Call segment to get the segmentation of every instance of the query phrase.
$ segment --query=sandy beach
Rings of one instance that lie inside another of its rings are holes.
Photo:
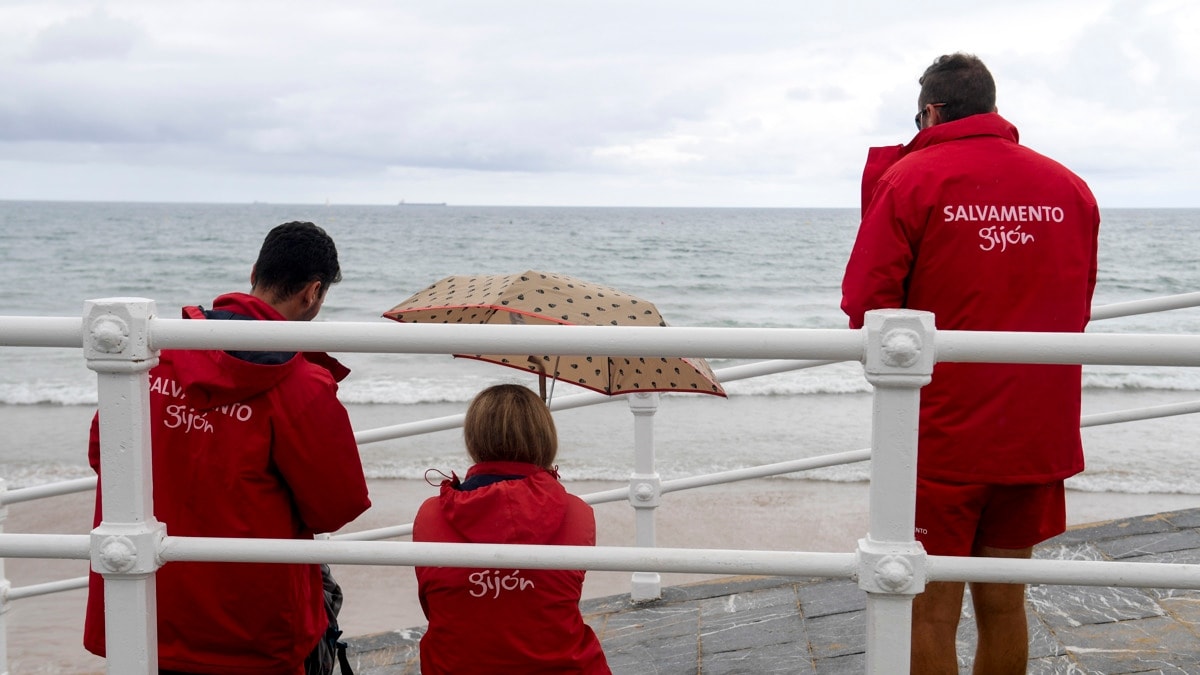
[[[868,485],[779,479],[755,481],[667,494],[657,514],[657,540],[663,547],[734,548],[776,550],[851,551],[867,527]],[[12,675],[39,673],[103,673],[104,661],[87,653],[81,646],[82,614],[87,591],[79,590],[14,601],[6,616],[9,665]],[[341,624],[348,635],[361,635],[421,625],[424,621],[417,601],[415,579],[411,568],[339,565],[334,570],[346,594]],[[1193,495],[1088,493],[1073,491],[1068,494],[1068,523],[1078,525],[1129,516],[1196,507],[1200,499]],[[85,493],[10,506],[5,532],[53,532],[86,533],[90,526],[93,495]],[[373,480],[370,484],[373,508],[344,530],[354,531],[410,522],[418,504],[437,490],[419,480]],[[86,561],[6,560],[6,573],[14,587],[85,575]],[[596,506],[599,545],[627,546],[633,544],[633,514],[626,502]],[[584,588],[585,598],[629,592],[628,572],[590,572]],[[616,482],[571,482],[567,488],[578,495],[621,486]],[[663,585],[673,585],[708,578],[700,575],[664,574]]]

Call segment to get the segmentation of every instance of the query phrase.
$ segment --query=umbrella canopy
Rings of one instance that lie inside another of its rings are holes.
[[[667,326],[653,303],[616,289],[554,273],[527,271],[521,274],[501,275],[457,275],[444,278],[385,312],[383,316],[400,322],[486,324]],[[705,359],[672,357],[579,356],[532,354],[455,354],[459,356],[492,362],[550,377],[608,395],[638,392],[691,392],[726,396]]]

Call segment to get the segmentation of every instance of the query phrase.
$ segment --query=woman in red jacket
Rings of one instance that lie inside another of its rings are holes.
[[[414,523],[413,541],[433,542],[594,546],[595,522],[591,507],[560,485],[554,465],[557,449],[556,429],[548,407],[529,388],[508,384],[489,387],[476,396],[465,415],[464,440],[473,464],[462,482],[455,476],[441,483],[440,495],[424,501]],[[427,675],[481,673],[571,673],[610,674],[599,640],[583,620],[578,606],[585,571],[416,567],[420,602],[430,625],[420,645],[421,671]]]

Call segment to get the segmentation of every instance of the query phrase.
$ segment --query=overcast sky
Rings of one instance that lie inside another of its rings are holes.
[[[393,204],[398,201],[509,205],[856,207],[866,148],[911,140],[920,73],[939,54],[962,50],[980,55],[997,79],[999,111],[1019,128],[1022,142],[1067,164],[1089,182],[1103,207],[1200,207],[1200,4],[1191,0],[1013,0],[985,3],[771,0],[344,0],[0,0],[0,199]]]

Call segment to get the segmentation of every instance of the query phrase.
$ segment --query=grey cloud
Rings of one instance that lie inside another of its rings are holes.
[[[109,15],[104,9],[98,8],[88,15],[80,16],[49,25],[38,33],[29,47],[28,58],[35,63],[43,63],[119,59],[126,57],[138,43],[147,38],[143,28],[134,22]]]

